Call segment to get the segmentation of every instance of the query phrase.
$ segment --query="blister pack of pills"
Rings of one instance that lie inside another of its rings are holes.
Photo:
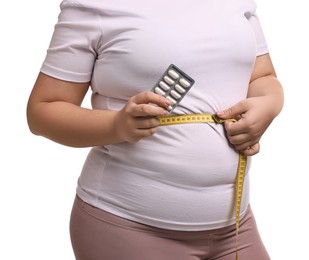
[[[152,89],[155,93],[165,97],[169,100],[171,104],[168,108],[170,114],[188,92],[193,85],[195,81],[189,76],[176,66],[172,63],[162,75],[161,77]]]

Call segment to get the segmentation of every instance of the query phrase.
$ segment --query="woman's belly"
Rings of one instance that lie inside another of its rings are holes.
[[[120,216],[146,224],[168,229],[191,230],[203,230],[223,227],[234,223],[235,180],[238,162],[238,154],[227,142],[222,125],[204,124],[187,124],[185,125],[162,126],[154,136],[142,140],[134,144],[123,143],[102,148],[96,148],[90,153],[79,181],[78,193],[86,202]],[[248,203],[248,183],[246,179],[244,190],[243,203],[241,213],[245,210]]]
[[[110,147],[110,154],[115,162],[120,165],[134,169],[141,174],[153,179],[173,185],[180,185],[194,187],[206,187],[218,185],[230,184],[234,182],[238,161],[238,154],[229,144],[225,136],[222,125],[206,124],[185,124],[179,125],[161,126],[159,130],[154,136],[145,139],[135,144],[129,144],[125,143]]]

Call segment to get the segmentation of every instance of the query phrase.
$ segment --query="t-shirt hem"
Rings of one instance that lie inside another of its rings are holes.
[[[222,222],[208,223],[179,223],[165,222],[161,220],[152,219],[135,215],[130,212],[128,212],[117,207],[113,206],[106,202],[104,203],[98,203],[98,200],[93,198],[83,191],[77,187],[77,196],[85,202],[97,208],[105,211],[115,215],[122,218],[142,224],[158,228],[177,231],[207,231],[212,230],[229,227],[230,226],[235,225],[236,221],[234,217],[227,221]],[[248,208],[248,204],[244,207],[242,207],[242,211],[240,213],[240,220],[244,216]]]

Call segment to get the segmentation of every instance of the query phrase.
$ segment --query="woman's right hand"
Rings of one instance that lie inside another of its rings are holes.
[[[117,134],[121,140],[131,143],[137,142],[141,139],[153,135],[157,130],[159,125],[159,121],[158,117],[162,116],[166,116],[168,113],[167,109],[170,103],[167,99],[161,96],[150,91],[146,91],[138,94],[130,98],[124,108],[118,112],[115,118],[115,124],[114,126]]]

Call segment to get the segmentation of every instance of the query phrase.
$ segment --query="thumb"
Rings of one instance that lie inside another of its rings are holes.
[[[239,102],[233,106],[224,110],[220,111],[219,111],[215,114],[222,119],[228,119],[235,118],[235,119],[239,118],[242,114],[246,112],[246,108],[244,102]]]

